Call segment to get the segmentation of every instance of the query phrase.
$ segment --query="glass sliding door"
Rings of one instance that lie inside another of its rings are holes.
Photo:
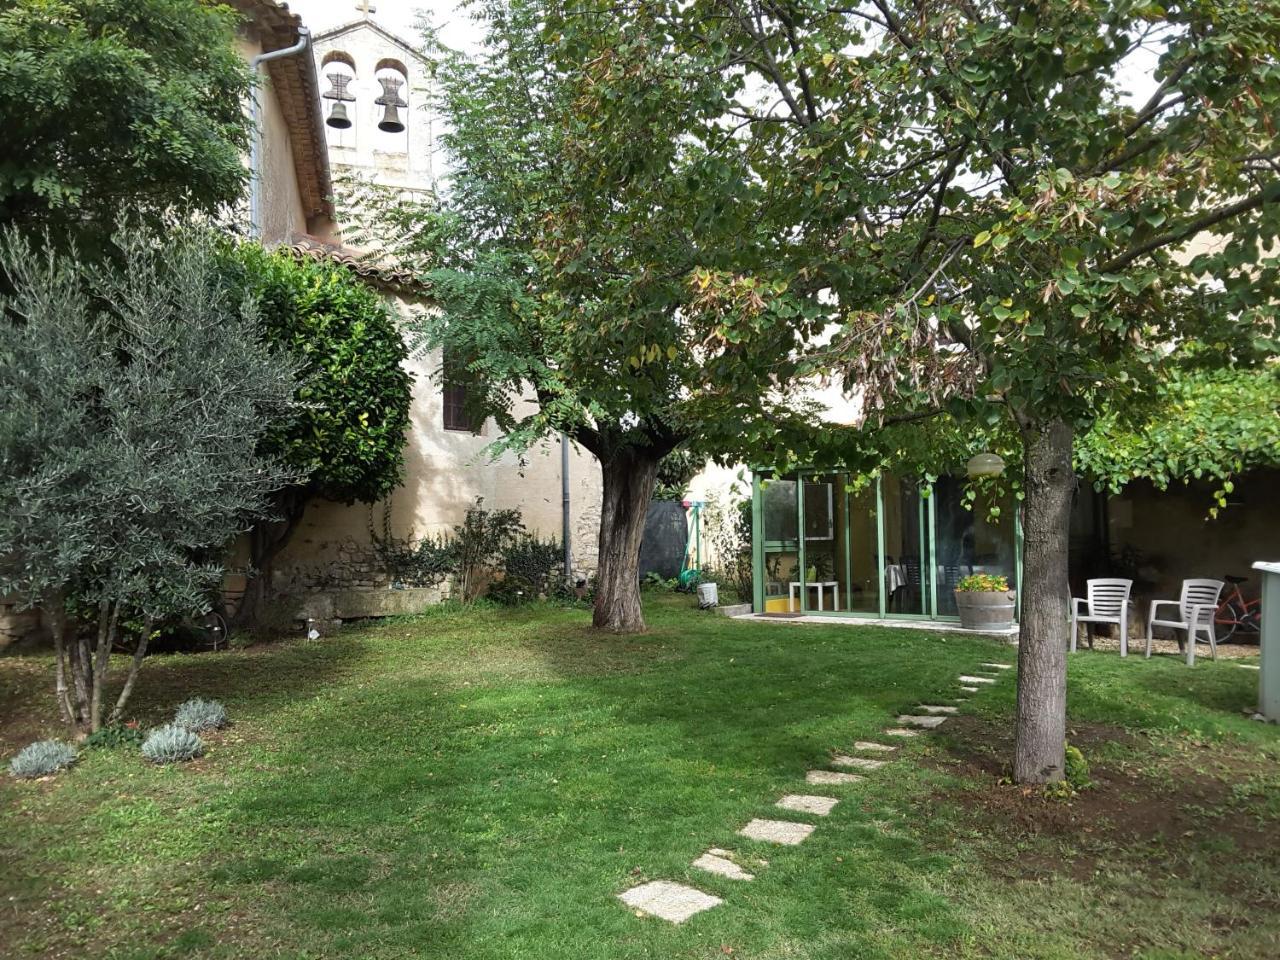
[[[887,473],[882,479],[882,488],[885,613],[889,616],[925,616],[931,613],[932,578],[929,572],[931,546],[928,499],[925,486],[914,480]]]
[[[1017,503],[1011,496],[994,503],[980,493],[972,510],[965,508],[965,478],[945,475],[930,485],[916,479],[888,474],[855,493],[849,474],[829,473],[790,479],[761,480],[757,483],[758,537],[756,541],[757,599],[766,613],[834,613],[944,619],[958,616],[953,591],[961,578],[972,573],[1003,574],[1016,590],[1018,586]]]
[[[953,591],[960,578],[977,572],[1006,576],[1011,589],[1016,589],[1016,501],[1010,495],[994,501],[989,496],[979,492],[971,510],[964,505],[964,479],[957,476],[944,476],[935,481],[934,488],[936,544],[937,617],[958,617]]]
[[[803,611],[837,611],[844,592],[842,582],[845,566],[844,547],[846,539],[844,533],[843,485],[836,475],[803,478],[804,567],[800,583],[795,585],[801,598]]]
[[[877,503],[877,486],[873,483],[859,491],[845,490],[842,503],[847,515],[846,532],[846,575],[842,587],[842,609],[854,613],[879,615],[881,609],[880,588],[879,537]],[[842,484],[846,486],[848,478],[841,476]]]
[[[800,607],[799,597],[790,585],[799,580],[800,547],[799,532],[798,485],[795,480],[770,479],[761,482],[761,503],[763,544],[764,612],[776,613],[798,611]]]

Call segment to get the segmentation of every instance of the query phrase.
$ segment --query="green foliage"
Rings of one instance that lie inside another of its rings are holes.
[[[986,574],[971,574],[960,578],[955,587],[956,592],[1006,592],[1010,589],[1007,579],[1004,575]]]
[[[53,774],[71,765],[77,758],[77,751],[68,744],[55,740],[46,740],[31,743],[11,759],[9,767],[12,776],[21,779],[32,779]]]
[[[705,532],[705,542],[711,558],[711,573],[704,573],[704,579],[715,579],[722,587],[727,586],[735,591],[739,601],[749,601],[753,595],[752,520],[750,497],[722,503],[710,498],[703,507],[701,514]]]
[[[1079,748],[1068,743],[1065,748],[1064,780],[1075,791],[1085,790],[1093,785],[1089,775],[1090,769],[1088,762]]]
[[[42,609],[50,619],[64,667],[76,681],[60,704],[65,716],[95,730],[104,719],[103,684],[111,664],[107,654],[125,627],[136,637],[135,675],[156,621],[201,613],[224,575],[224,550],[234,536],[269,510],[269,496],[298,477],[286,465],[255,450],[267,431],[289,414],[296,384],[294,365],[262,344],[250,309],[238,309],[222,275],[211,237],[181,228],[162,235],[123,227],[115,239],[115,256],[99,269],[51,250],[36,252],[12,231],[0,239],[0,270],[11,279],[15,293],[0,304],[0,465],[0,592]],[[71,598],[94,613],[98,628],[94,643],[61,645],[61,625]],[[118,719],[131,686],[127,684],[111,719]]]
[[[257,244],[238,245],[227,268],[233,283],[254,301],[256,318],[268,343],[295,359],[302,380],[293,417],[273,428],[261,445],[263,453],[281,459],[305,476],[307,492],[342,503],[373,502],[389,494],[400,482],[413,379],[403,365],[409,354],[390,305],[370,286],[343,266],[297,258],[284,251],[267,252]]]
[[[391,504],[389,500],[383,505],[381,534],[375,530],[371,518],[369,531],[374,552],[393,581],[413,586],[435,586],[447,579],[455,570],[457,552],[454,543],[446,536],[396,538],[391,530]]]
[[[1145,478],[1163,490],[1176,481],[1194,478],[1211,481],[1217,486],[1209,513],[1215,517],[1235,488],[1232,478],[1249,468],[1280,465],[1280,368],[1272,364],[1256,370],[1230,370],[1172,369],[1166,382],[1146,402],[1126,410],[1106,410],[1076,447],[1077,469],[1100,486],[1117,493],[1131,479]]]
[[[159,765],[193,760],[203,755],[205,745],[202,739],[195,733],[181,726],[171,724],[157,728],[147,736],[141,747],[142,754],[147,760]]]
[[[501,563],[506,579],[515,579],[526,592],[526,596],[552,595],[563,580],[564,549],[562,543],[553,536],[543,539],[536,534],[523,534],[510,543],[503,553]],[[492,586],[488,596],[494,597]]]
[[[483,508],[483,498],[477,498],[476,503],[467,511],[463,524],[454,526],[452,535],[455,552],[455,575],[461,601],[466,602],[476,599],[496,573],[503,557],[518,542],[525,529],[518,508],[490,511]]]
[[[461,525],[455,525],[450,533],[428,538],[395,538],[390,529],[390,504],[384,508],[381,534],[369,528],[375,552],[393,579],[412,585],[432,586],[452,577],[462,602],[471,602],[484,593],[498,603],[512,605],[556,593],[563,585],[559,572],[563,563],[563,547],[555,537],[544,539],[526,532],[519,509],[485,510],[483,498],[477,498]]]
[[[249,127],[243,106],[250,90],[247,66],[235,47],[235,15],[228,7],[185,0],[10,0],[0,12],[0,123],[7,144],[0,165],[0,223],[112,226],[122,206],[144,207],[151,213],[198,210],[211,213],[239,198],[248,176],[242,159],[249,142]]]
[[[653,498],[657,500],[683,501],[688,491],[688,484],[702,469],[705,461],[686,448],[680,448],[666,455],[659,463]]]
[[[122,747],[138,748],[143,742],[145,735],[140,725],[135,721],[106,724],[87,736],[83,742],[84,747],[94,749],[116,749]]]
[[[218,729],[226,726],[228,722],[227,712],[223,704],[217,701],[196,697],[181,703],[175,713],[173,725],[195,732]]]
[[[518,606],[535,600],[539,597],[536,589],[530,581],[522,577],[506,575],[490,583],[484,598],[501,606]]]

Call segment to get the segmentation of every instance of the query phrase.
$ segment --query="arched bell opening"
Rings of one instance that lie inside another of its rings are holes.
[[[350,89],[356,75],[353,59],[345,52],[336,51],[328,53],[322,62],[322,72],[328,85],[321,97],[329,103],[325,124],[333,130],[344,131],[351,129],[353,125],[352,109],[347,104],[355,104],[356,98]]]
[[[382,89],[381,95],[375,100],[375,104],[384,108],[377,124],[379,130],[387,134],[397,135],[405,134],[409,104],[406,98],[408,94],[408,79],[406,66],[399,61],[391,59],[381,60],[376,69],[375,76]]]

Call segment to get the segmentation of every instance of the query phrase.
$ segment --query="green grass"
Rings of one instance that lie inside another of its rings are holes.
[[[153,769],[131,750],[86,752],[73,770],[49,782],[0,784],[0,941],[7,956],[373,958],[855,958],[1273,957],[1280,953],[1280,732],[1244,718],[1258,675],[1229,665],[1078,653],[1071,661],[1072,738],[1083,746],[1101,783],[1070,801],[1050,801],[999,781],[1013,717],[1014,676],[969,700],[957,721],[902,746],[900,759],[853,788],[801,847],[776,849],[734,836],[784,792],[804,792],[803,773],[855,739],[874,739],[898,711],[958,695],[955,677],[987,659],[1013,663],[1015,650],[984,639],[904,630],[732,622],[688,609],[686,598],[651,596],[649,634],[631,639],[593,636],[585,612],[552,608],[451,610],[346,633],[317,643],[286,642],[228,654],[150,658],[141,679],[135,713],[146,724],[161,722],[178,702],[195,695],[223,699],[233,721],[196,764]],[[0,745],[6,757],[41,733],[57,733],[47,658],[0,659]],[[639,881],[686,880],[726,901],[680,927],[629,913],[615,895]],[[770,861],[749,884],[693,872],[688,863],[710,845]],[[1186,819],[1160,820],[1171,805]]]

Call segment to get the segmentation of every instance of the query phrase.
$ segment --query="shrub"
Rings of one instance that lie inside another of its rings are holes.
[[[1064,777],[1074,790],[1083,790],[1093,785],[1089,775],[1089,765],[1081,750],[1077,747],[1067,744],[1065,749]]]
[[[1009,588],[1007,579],[1004,575],[984,574],[973,574],[964,577],[959,580],[955,588],[957,592],[1007,592]]]
[[[534,585],[524,578],[509,574],[491,583],[486,594],[486,598],[499,605],[506,606],[515,606],[532,601],[538,598],[538,592]]]
[[[88,748],[103,749],[114,749],[122,746],[137,747],[143,742],[144,733],[136,721],[131,722],[108,724],[91,734],[83,741],[83,745]]]
[[[45,740],[30,744],[10,760],[10,774],[17,778],[32,779],[52,774],[71,765],[77,758],[77,751],[68,744],[55,740]]]
[[[174,725],[193,732],[199,732],[224,727],[228,721],[225,708],[220,702],[197,697],[182,703],[177,709],[174,720]]]
[[[202,755],[204,751],[204,743],[198,735],[182,727],[171,724],[153,730],[142,744],[141,751],[144,757],[154,763],[163,764],[192,760]]]
[[[550,595],[562,577],[563,557],[563,545],[553,536],[545,540],[534,534],[524,534],[507,546],[502,558],[502,566],[507,578],[516,580],[523,589],[529,589],[530,599],[541,595]],[[490,595],[494,592],[491,586]]]

